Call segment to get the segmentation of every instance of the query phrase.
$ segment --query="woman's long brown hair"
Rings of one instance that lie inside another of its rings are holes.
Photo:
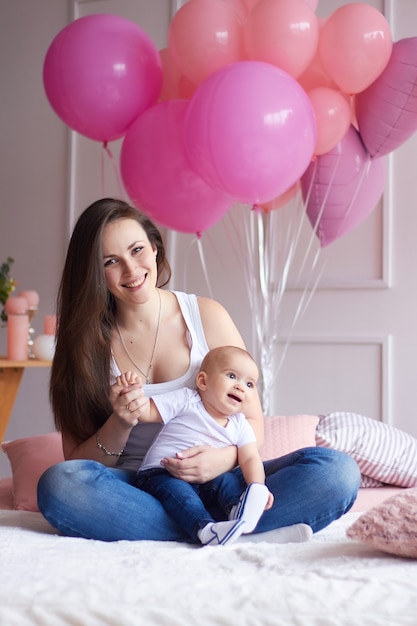
[[[121,200],[106,198],[95,202],[83,212],[76,223],[69,245],[58,294],[57,305],[58,326],[56,348],[52,366],[50,384],[50,399],[57,429],[80,441],[87,439],[106,421],[112,410],[109,400],[109,386],[111,351],[111,332],[115,322],[115,302],[106,285],[102,249],[103,232],[106,225],[120,219],[132,219],[138,222],[144,230],[151,244],[157,251],[158,286],[167,285],[171,272],[160,232],[148,217]]]

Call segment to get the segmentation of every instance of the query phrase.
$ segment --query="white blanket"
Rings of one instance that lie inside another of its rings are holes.
[[[394,557],[353,542],[345,537],[345,530],[359,514],[350,513],[313,537],[310,543],[281,545],[259,541],[240,541],[230,546],[204,548],[175,543],[122,541],[114,543],[66,538],[57,535],[38,513],[0,511],[0,626],[7,626],[139,626],[235,626],[396,626],[417,624],[417,561]]]

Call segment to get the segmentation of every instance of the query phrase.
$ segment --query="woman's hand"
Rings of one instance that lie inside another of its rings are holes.
[[[142,384],[138,376],[131,372],[127,372],[117,377],[116,382],[110,387],[110,402],[112,406],[113,412],[121,421],[132,427],[138,423],[141,413],[146,411],[149,406],[149,399],[145,395],[142,388]]]
[[[237,456],[236,446],[229,446],[221,448],[215,448],[205,445],[197,445],[177,454],[176,458],[165,458],[161,460],[161,465],[175,477],[190,483],[205,483],[223,473],[232,469],[236,466]]]

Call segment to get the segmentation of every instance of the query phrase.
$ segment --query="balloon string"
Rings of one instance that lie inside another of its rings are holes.
[[[329,258],[328,256],[321,268],[312,286],[310,286],[308,280],[301,296],[291,324],[290,332],[285,343],[281,356],[280,361],[276,369],[276,375],[279,374],[289,347],[296,325],[305,314],[325,270]],[[369,159],[367,165],[363,170],[352,198],[342,220],[347,219],[365,178],[369,171],[371,160]],[[328,187],[317,217],[313,231],[312,238],[316,231],[320,222],[335,175],[339,163],[336,160]],[[297,278],[296,284],[299,284],[301,274],[303,270],[311,248],[311,240],[303,259]],[[318,261],[320,250],[318,250],[310,266],[310,279]],[[314,178],[313,174],[310,185],[305,204],[307,205],[308,201],[308,196],[311,191],[312,182]],[[338,232],[343,228],[343,221],[340,224]]]
[[[248,209],[247,205],[236,204],[233,210],[229,212],[228,218],[225,220],[226,232],[229,244],[234,251],[235,257],[243,270],[246,283],[249,289],[253,288],[254,274],[253,261],[251,257],[253,248],[253,232],[250,225],[252,213]]]
[[[102,198],[106,197],[105,188],[105,161],[104,161],[106,150],[107,152],[107,145],[103,143],[103,149],[101,152],[101,196]]]
[[[301,320],[307,310],[313,296],[316,290],[324,272],[325,266],[323,265],[311,288],[307,285],[303,291],[297,306],[297,308],[293,317],[289,333],[288,333],[281,353],[280,360],[275,371],[276,378],[279,375],[292,340],[297,323]],[[316,257],[313,266],[315,266],[318,255],[321,250],[317,250]]]
[[[209,278],[209,273],[207,268],[207,264],[201,239],[201,235],[196,237],[196,241],[198,249],[201,264],[209,295],[210,298],[214,300],[211,282]]]
[[[285,228],[285,239],[283,248],[285,251],[284,262],[278,283],[277,296],[281,300],[287,286],[291,267],[293,263],[297,248],[302,228],[304,214],[300,211],[300,201],[298,201],[293,211],[291,211],[291,220],[286,230]]]
[[[191,252],[194,246],[197,246],[197,248],[204,278],[208,289],[209,297],[213,299],[213,293],[205,256],[204,249],[202,243],[202,237],[201,233],[196,233],[196,237],[192,239],[188,248],[184,262],[183,273],[183,281],[184,287],[187,292],[188,288],[187,286],[188,282],[188,268],[192,266],[189,260]]]
[[[121,180],[118,166],[115,160],[112,152],[108,146],[108,142],[103,142],[102,146],[101,159],[101,177],[102,197],[106,197],[107,194],[105,190],[105,157],[107,156],[113,171],[113,175],[116,182],[117,187],[120,200],[121,199],[126,199],[124,192],[123,187]]]
[[[291,206],[265,213],[259,206],[236,205],[222,219],[222,229],[227,239],[226,244],[235,256],[243,275],[252,316],[253,344],[256,350],[261,372],[260,383],[260,392],[263,409],[267,414],[272,398],[272,390],[274,382],[283,363],[293,336],[297,323],[305,313],[322,276],[317,277],[312,287],[310,277],[304,291],[295,304],[296,308],[291,315],[289,335],[281,353],[277,353],[277,343],[283,323],[282,316],[283,299],[287,289],[291,270],[298,248],[305,216],[305,207],[302,199],[299,195],[297,199]],[[219,244],[224,245],[209,230],[206,234],[205,243],[209,243],[215,250],[216,256],[223,263],[224,256]],[[316,269],[319,250],[311,265],[312,271]],[[279,362],[279,370],[273,365],[277,358]],[[225,272],[230,272],[230,264],[225,267]],[[311,257],[312,243],[308,247]],[[308,261],[303,258],[303,265]],[[313,242],[316,237],[312,234]]]
[[[369,174],[369,170],[371,166],[371,158],[369,155],[367,158],[366,166],[363,168],[360,176],[354,193],[351,199],[347,209],[343,217],[343,220],[340,221],[339,226],[336,232],[336,236],[335,239],[339,237],[342,230],[343,225],[343,221],[347,219],[351,211],[356,199],[359,192],[367,175]]]
[[[313,243],[316,239],[318,226],[323,212],[330,189],[329,185],[318,215],[306,246],[304,252],[294,285],[296,290],[300,283],[301,277],[308,260],[310,259],[309,266],[309,275],[306,283],[298,301],[297,306],[291,321],[290,331],[287,335],[286,340],[282,349],[280,360],[275,370],[275,376],[278,377],[286,357],[297,324],[304,315],[307,310],[312,298],[316,291],[325,269],[326,263],[323,264],[321,269],[315,279],[313,285],[311,285],[311,279],[317,266],[321,251],[320,247],[316,252],[312,260],[310,257]],[[304,204],[301,196],[299,203],[299,212],[303,213],[297,221],[298,225],[292,243],[292,252],[294,255],[298,246],[305,210],[312,192],[313,182],[317,167],[317,161],[315,161],[314,168],[309,187],[306,194]],[[289,254],[285,268],[288,275],[290,268],[290,256]],[[337,162],[335,162],[331,178],[331,183],[335,176],[337,168]],[[286,283],[285,279],[282,294],[283,296]]]
[[[227,246],[232,252],[235,258],[240,262],[242,259],[241,267],[246,274],[245,260],[248,256],[241,253],[244,252],[241,230],[238,221],[236,226],[234,216],[236,212],[242,210],[240,206],[236,204],[223,216],[219,224],[227,240]],[[224,243],[220,242],[221,247],[219,247],[219,241],[215,234],[213,238],[210,228],[205,234],[205,240],[214,252],[216,258],[221,264],[225,274],[230,274],[230,264],[225,262],[224,248]]]
[[[339,164],[339,160],[335,160],[329,183],[318,213],[313,228],[310,239],[300,266],[298,272],[295,282],[296,287],[299,285],[300,279],[310,253],[313,242],[317,236],[318,230],[323,213],[327,202],[331,187],[335,178]],[[312,193],[313,184],[317,169],[317,160],[315,160],[313,173],[312,175],[304,204],[304,207],[307,207]]]

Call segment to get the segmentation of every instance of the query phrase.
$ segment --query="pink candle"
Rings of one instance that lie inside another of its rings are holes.
[[[17,315],[26,314],[28,310],[28,304],[27,300],[23,297],[19,296],[9,296],[6,301],[5,306],[5,311],[7,315]]]
[[[31,309],[37,309],[39,302],[39,293],[33,290],[26,290],[24,291],[19,292],[18,296],[23,297],[27,300],[28,306]]]
[[[7,354],[9,360],[18,361],[23,361],[28,359],[28,344],[29,318],[27,312],[27,303],[24,298],[14,297],[9,297],[6,303],[6,312],[8,316],[7,325]]]
[[[44,334],[47,335],[55,335],[56,333],[57,318],[56,315],[45,315],[44,320]]]

